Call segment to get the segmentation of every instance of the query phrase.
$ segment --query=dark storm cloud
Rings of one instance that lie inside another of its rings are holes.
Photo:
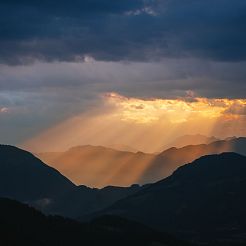
[[[227,61],[240,61],[246,59],[246,2],[241,0],[186,0],[182,1],[174,0],[102,0],[50,1],[46,0],[18,1],[0,1],[0,63],[14,64],[30,62],[37,59],[48,61],[75,61],[88,54],[98,60],[112,61],[127,60],[134,61],[159,60],[165,57],[196,57]]]

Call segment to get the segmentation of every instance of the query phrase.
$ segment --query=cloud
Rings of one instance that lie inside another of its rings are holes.
[[[237,115],[242,116],[246,116],[246,103],[245,101],[243,102],[240,103],[240,102],[233,103],[228,109],[226,109],[224,113],[227,114]]]
[[[64,100],[67,100],[73,89],[76,93],[73,100],[80,98],[77,94],[81,92],[81,98],[87,99],[93,96],[110,91],[115,91],[126,96],[139,97],[170,97],[184,96],[188,91],[192,91],[198,96],[210,97],[239,98],[244,98],[245,81],[246,72],[245,68],[246,62],[237,63],[229,62],[220,62],[204,61],[200,59],[166,59],[161,62],[133,62],[129,63],[109,62],[95,61],[88,57],[86,62],[78,63],[57,62],[53,63],[37,63],[27,66],[8,66],[4,65],[0,66],[0,89],[3,91],[35,91],[41,93],[46,89],[49,93],[53,90],[56,95],[54,99],[59,97],[57,90],[62,94],[69,92],[64,96]]]
[[[10,110],[9,109],[5,107],[1,107],[3,108],[0,108],[0,113],[6,113]]]
[[[200,0],[179,1],[175,0],[170,1],[164,0],[120,0],[116,1],[106,0],[77,0],[72,3],[65,1],[22,1],[1,1],[0,6],[1,10],[0,23],[0,62],[7,64],[26,64],[36,60],[47,61],[75,61],[80,57],[90,56],[97,60],[110,61],[157,61],[169,57],[198,57],[204,59],[226,61],[241,61],[246,59],[246,50],[245,46],[246,38],[245,26],[246,20],[246,2],[239,0],[210,0],[206,1]]]
[[[175,0],[76,0],[72,1],[2,0],[0,4],[1,13],[0,18],[0,108],[8,108],[8,113],[0,113],[0,133],[2,141],[15,144],[49,127],[74,116],[100,107],[101,101],[100,95],[113,91],[127,98],[139,98],[145,100],[152,98],[173,99],[182,98],[187,102],[196,101],[196,97],[217,98],[245,98],[246,34],[245,30],[246,16],[246,2],[239,0],[189,0],[185,1]],[[146,108],[140,103],[131,106],[142,113]],[[243,109],[233,106],[228,112],[244,113]]]
[[[33,135],[37,134],[41,131],[67,119],[79,114],[100,108],[101,100],[100,95],[113,91],[125,97],[141,98],[147,100],[151,98],[174,99],[181,98],[188,102],[195,101],[195,97],[219,98],[245,98],[245,92],[246,88],[245,77],[246,76],[245,63],[205,61],[200,59],[166,59],[159,62],[132,62],[128,63],[114,62],[96,61],[88,57],[85,62],[61,62],[43,63],[37,62],[31,65],[26,66],[20,65],[16,66],[0,65],[0,107],[8,108],[8,113],[1,114],[0,119],[0,133],[2,142],[15,144],[23,141]],[[140,111],[143,111],[141,102],[133,105]]]
[[[239,117],[246,114],[246,99],[227,99],[195,97],[194,93],[189,92],[189,98],[192,93],[192,100],[187,100],[187,94],[186,96],[174,99],[166,99],[160,98],[144,99],[125,97],[116,93],[107,93],[105,97],[108,103],[115,105],[118,110],[120,119],[128,121],[132,121],[138,123],[148,123],[154,121],[159,122],[164,117],[172,122],[174,120],[178,122],[188,121],[192,121],[192,119],[197,117],[206,118],[207,120],[226,116],[228,119],[228,115],[232,114]]]

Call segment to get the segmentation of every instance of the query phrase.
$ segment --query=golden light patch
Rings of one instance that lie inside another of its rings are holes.
[[[163,119],[172,123],[177,124],[185,122],[189,120],[201,117],[208,119],[218,118],[222,116],[233,118],[237,117],[237,112],[240,116],[244,112],[246,113],[246,99],[221,99],[195,98],[163,99],[149,99],[145,100],[141,99],[124,97],[116,93],[109,93],[104,96],[108,102],[116,107],[116,109],[113,115],[124,121],[128,121],[136,123],[145,124],[153,124],[153,123]]]

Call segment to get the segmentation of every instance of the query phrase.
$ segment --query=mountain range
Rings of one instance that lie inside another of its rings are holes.
[[[147,154],[142,152],[132,153],[134,152],[119,151],[104,147],[96,146],[80,146],[74,147],[65,152],[47,153],[40,153],[35,155],[46,163],[58,170],[76,184],[84,184],[91,187],[103,187],[108,185],[121,186],[128,186],[134,183],[144,184],[155,182],[172,174],[177,168],[185,163],[191,162],[200,157],[205,155],[214,154],[230,151],[246,155],[246,138],[240,137],[242,138],[231,138],[227,140],[221,140],[213,142],[209,144],[190,145],[180,148],[173,147],[163,151],[158,154]]]
[[[84,186],[77,186],[55,169],[47,165],[30,153],[13,146],[0,145],[0,197],[5,197],[15,199],[32,205],[46,213],[55,213],[71,217],[75,217],[79,214],[84,214],[107,207],[115,201],[127,196],[141,189],[142,187],[138,185],[132,185],[129,187],[118,187],[108,186],[102,189],[95,189]]]
[[[212,245],[244,245],[246,241],[246,214],[245,210],[246,202],[245,194],[246,188],[246,157],[236,153],[226,153],[204,156],[179,168],[171,175],[155,183],[142,186],[134,185],[127,187],[115,187],[109,186],[102,189],[90,188],[82,185],[77,186],[56,170],[48,166],[30,153],[12,146],[0,145],[0,197],[6,197],[0,200],[0,219],[4,236],[13,231],[16,239],[33,246],[33,241],[29,242],[29,237],[40,238],[40,230],[44,236],[45,242],[39,241],[34,245],[50,245],[51,241],[55,246],[58,234],[67,230],[69,234],[61,236],[61,240],[67,243],[72,236],[71,243],[91,240],[91,235],[97,235],[100,240],[115,243],[114,239],[122,239],[123,245],[140,245],[164,245],[180,245],[175,238],[199,244]],[[44,216],[35,210],[18,209],[20,205],[5,198],[10,198],[31,205],[47,214],[56,214],[77,219],[81,223],[57,217]],[[232,139],[229,145],[241,152],[245,150],[243,146],[244,139]],[[167,239],[169,234],[174,236],[173,240],[177,244],[171,244]],[[220,149],[226,143],[221,142],[212,143]],[[11,240],[10,235],[1,240]],[[170,154],[175,148],[166,151]],[[83,237],[85,231],[89,238]],[[159,235],[166,235],[160,240]],[[137,235],[137,238],[132,239],[133,235]],[[19,228],[25,228],[21,232]],[[162,152],[164,156],[168,153]],[[191,145],[184,148],[191,148]],[[91,230],[96,232],[91,234]],[[14,241],[11,245],[16,245]]]
[[[160,230],[166,231],[182,238],[195,242],[203,243],[211,245],[216,242],[221,244],[246,242],[246,198],[245,194],[246,190],[246,157],[235,153],[223,153],[219,155],[204,156],[191,163],[178,168],[171,176],[147,187],[139,192],[117,202],[110,207],[93,216],[101,216],[102,214],[115,215],[134,220],[151,226]]]
[[[216,141],[218,141],[222,140],[213,136],[207,136],[199,134],[195,134],[197,135],[184,135],[179,137],[175,139],[171,142],[165,145],[162,149],[166,149],[174,147],[179,148],[186,147],[184,146],[191,145],[208,144],[209,144]]]

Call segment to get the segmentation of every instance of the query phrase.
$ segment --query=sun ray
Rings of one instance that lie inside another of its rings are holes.
[[[152,98],[152,99],[131,98],[125,97],[116,93],[107,93],[103,98],[103,106],[99,109],[90,112],[77,115],[57,125],[52,127],[23,143],[21,146],[34,152],[47,151],[59,151],[67,149],[71,147],[80,145],[109,146],[115,144],[122,144],[131,146],[140,151],[151,153],[163,151],[166,144],[176,137],[187,134],[202,134],[210,136],[215,135],[223,138],[228,135],[246,135],[245,129],[246,117],[246,99],[214,99],[194,97],[185,98],[167,99]],[[108,155],[107,153],[93,154],[88,150],[88,153],[84,152],[82,158],[84,162],[77,165],[83,165],[83,170],[84,174],[76,174],[68,164],[73,162],[73,156],[67,157],[58,168],[61,172],[65,172],[79,184],[81,181],[92,186],[100,187],[105,183],[117,185],[124,185],[140,181],[142,176],[147,172],[153,161],[155,155],[150,155],[145,161],[141,160],[141,152],[138,155],[139,160],[132,155],[125,157],[121,155]],[[87,161],[93,162],[94,167],[87,166]],[[130,165],[134,159],[134,166]],[[129,175],[122,175],[128,173]]]

